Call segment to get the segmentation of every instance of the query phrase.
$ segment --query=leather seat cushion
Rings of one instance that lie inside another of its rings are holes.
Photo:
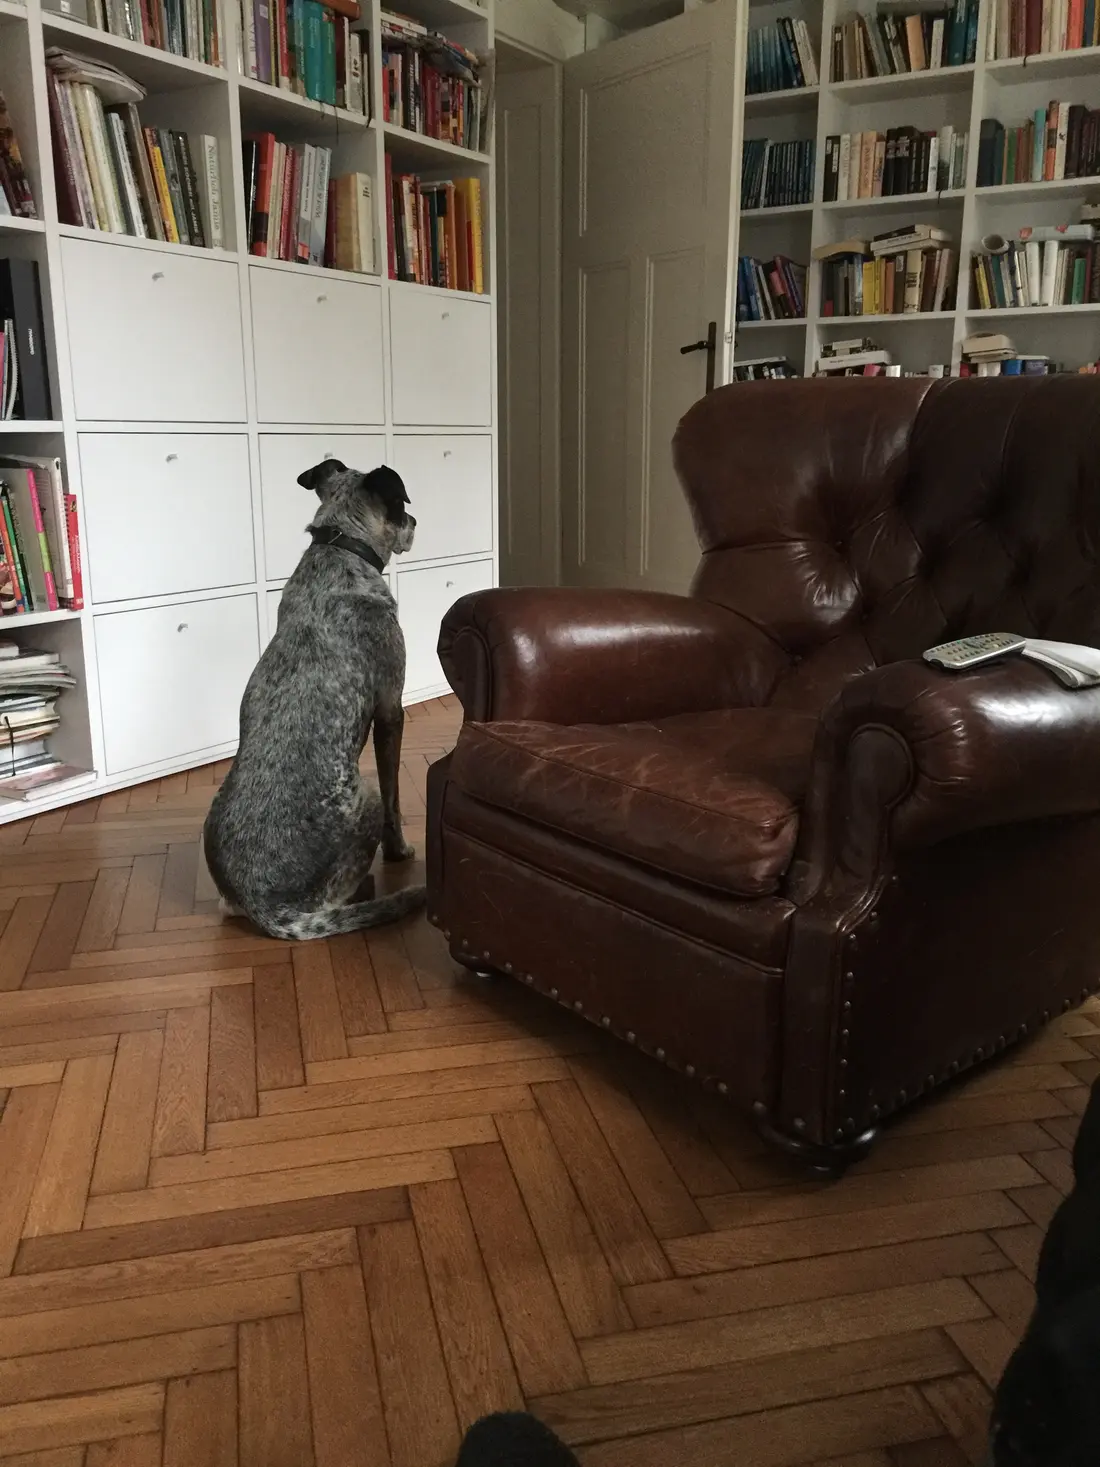
[[[798,831],[799,807],[807,780],[817,718],[788,710],[750,709],[684,715],[648,723],[564,726],[535,722],[465,724],[451,764],[451,778],[470,796],[673,877],[744,897],[775,893],[791,859]]]

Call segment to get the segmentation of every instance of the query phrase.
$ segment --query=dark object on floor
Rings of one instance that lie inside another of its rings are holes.
[[[576,1458],[551,1430],[531,1415],[524,1413],[498,1413],[481,1419],[470,1428],[463,1441],[456,1467],[578,1467]]]
[[[1037,1305],[1024,1336],[1010,1360],[995,1393],[991,1434],[991,1467],[1095,1467],[1100,1461],[1100,1081],[1095,1082],[1074,1149],[1075,1187],[1055,1212],[1041,1250],[1036,1279]]]
[[[439,653],[466,715],[455,752],[430,772],[429,909],[459,963],[508,974],[730,1100],[776,1144],[818,1165],[838,1168],[860,1153],[884,1118],[1035,1029],[1095,989],[1100,971],[1094,873],[1100,868],[1100,690],[1070,692],[1021,658],[952,675],[920,661],[926,647],[971,633],[997,631],[1100,644],[1100,378],[1066,375],[1019,380],[844,379],[738,383],[709,394],[679,424],[673,452],[704,553],[688,597],[613,589],[495,590],[461,599],[444,618]]]

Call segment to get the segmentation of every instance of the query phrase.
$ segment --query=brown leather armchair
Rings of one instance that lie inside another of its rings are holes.
[[[1100,982],[1100,689],[1068,693],[1043,669],[1018,659],[959,675],[939,672],[918,659],[925,647],[969,633],[999,629],[1100,646],[1100,380],[1072,377],[956,381],[844,379],[733,385],[705,397],[680,422],[673,450],[704,553],[689,597],[597,590],[490,591],[460,600],[443,622],[439,655],[466,714],[455,752],[432,767],[429,786],[429,909],[459,963],[511,975],[751,1111],[763,1131],[816,1164],[837,1167],[861,1153],[884,1118],[1092,993]]]

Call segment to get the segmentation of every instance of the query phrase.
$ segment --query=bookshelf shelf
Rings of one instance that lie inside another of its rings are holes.
[[[767,220],[792,215],[811,213],[814,207],[812,202],[798,204],[770,206],[745,210],[741,211],[744,224],[757,220]]]
[[[991,199],[999,203],[1013,200],[1026,201],[1072,197],[1090,185],[1100,190],[1100,178],[1095,177],[984,186],[976,188],[975,193],[977,201]]]
[[[1072,77],[1094,77],[1100,70],[1100,45],[1068,51],[1033,54],[1029,56],[989,61],[985,63],[985,71],[1001,85],[1023,84],[1040,79],[1058,79]]]
[[[62,696],[52,750],[83,772],[22,802],[0,800],[0,823],[232,755],[244,683],[275,628],[279,595],[308,541],[300,529],[310,510],[296,477],[330,452],[364,471],[384,461],[399,467],[415,504],[432,497],[433,534],[386,572],[408,647],[405,700],[413,704],[447,690],[435,651],[440,617],[456,595],[498,583],[496,534],[475,554],[439,550],[472,544],[465,516],[496,526],[495,159],[324,104],[238,74],[239,0],[217,0],[223,65],[215,68],[45,11],[40,1],[0,0],[0,75],[42,219],[0,218],[0,253],[37,264],[51,373],[50,421],[0,421],[3,452],[59,458],[80,524],[85,609],[0,617],[0,633],[59,653],[79,684]],[[226,249],[200,248],[58,222],[75,216],[55,173],[44,51],[56,44],[110,63],[145,87],[137,124],[202,142],[221,189],[199,199],[208,214],[219,193]],[[244,185],[247,135],[269,131],[301,161],[308,146],[327,150],[330,183],[354,177],[354,251],[341,259],[370,262],[363,241],[373,237],[375,274],[251,256]],[[387,277],[386,157],[429,182],[476,177],[484,248],[484,295],[400,282]],[[495,44],[494,0],[409,0],[398,8],[488,59]],[[377,110],[382,74],[380,9],[362,0],[365,74]],[[152,670],[148,686],[132,680],[138,657]],[[439,462],[443,480],[427,485],[425,465]]]
[[[747,330],[752,331],[768,329],[803,329],[807,324],[807,320],[804,316],[799,318],[780,318],[772,320],[753,320],[741,321],[737,323],[737,331]]]
[[[907,73],[826,83],[825,88],[832,96],[844,102],[887,100],[895,96],[934,95],[965,91],[971,87],[975,68],[969,64]]]
[[[40,234],[45,232],[45,222],[39,219],[29,219],[12,216],[2,216],[0,220],[0,233],[17,233]]]
[[[490,155],[416,133],[389,122],[382,122],[382,128],[388,150],[405,165],[421,168],[429,168],[442,166],[453,167],[456,160],[471,166],[488,166],[491,161]]]
[[[738,212],[735,256],[785,257],[796,265],[808,265],[805,322],[775,321],[736,323],[737,356],[763,355],[763,342],[785,352],[797,371],[812,374],[823,345],[842,336],[866,336],[889,348],[893,362],[906,372],[958,370],[966,337],[981,330],[1004,331],[1020,354],[1040,354],[1069,370],[1100,360],[1100,302],[1044,307],[971,307],[974,258],[991,232],[1013,240],[1022,228],[1076,223],[1083,201],[1100,201],[1100,177],[976,187],[982,119],[998,119],[1006,129],[1018,126],[1052,99],[1100,110],[1100,46],[994,61],[991,27],[1004,0],[978,0],[974,60],[963,65],[845,81],[830,81],[834,30],[849,23],[853,7],[844,0],[799,0],[797,12],[820,42],[818,68],[823,78],[820,88],[745,97],[740,137],[777,143],[813,136],[815,148],[815,194],[811,209]],[[946,310],[876,315],[823,316],[825,273],[812,252],[850,237],[861,240],[910,224],[934,225],[946,231],[955,256],[953,306]],[[827,138],[870,131],[881,138],[895,128],[937,133],[948,127],[969,138],[963,186],[938,192],[825,201],[823,197]],[[751,0],[754,15],[788,14],[788,0]],[[879,0],[868,0],[858,8],[869,17],[878,13]],[[741,332],[774,331],[780,335],[750,340]]]
[[[936,323],[953,322],[955,315],[954,311],[927,311],[919,312],[836,316],[822,316],[817,324],[823,328],[839,325],[846,326],[866,325]]]
[[[43,10],[42,23],[46,46],[71,44],[76,49],[110,62],[153,93],[192,87],[203,81],[225,84],[226,70],[118,36]]]
[[[299,127],[305,124],[312,134],[337,134],[343,129],[366,130],[374,124],[364,115],[322,103],[247,77],[238,77],[242,118],[246,131],[271,129],[276,131],[282,126]]]
[[[820,206],[828,213],[841,213],[870,211],[894,208],[902,208],[909,212],[939,209],[944,203],[963,201],[966,190],[954,189],[930,193],[879,196],[826,202]]]
[[[745,113],[755,115],[788,114],[806,112],[816,108],[820,90],[818,86],[806,87],[750,94],[745,97]]]

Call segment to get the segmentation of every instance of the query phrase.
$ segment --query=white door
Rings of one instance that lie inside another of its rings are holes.
[[[561,147],[561,65],[507,52],[515,71],[504,69],[505,47],[499,47],[496,85],[498,310],[500,582],[506,586],[552,585],[559,583],[561,534],[559,492],[560,431]]]
[[[709,323],[715,322],[715,381],[725,381],[735,306],[734,219],[739,181],[746,5],[743,0],[717,0],[564,63],[563,416],[563,579],[567,584],[632,586],[683,592],[698,561],[698,547],[671,461],[670,442],[680,416],[707,388],[707,351],[681,354],[681,347],[707,339]]]

